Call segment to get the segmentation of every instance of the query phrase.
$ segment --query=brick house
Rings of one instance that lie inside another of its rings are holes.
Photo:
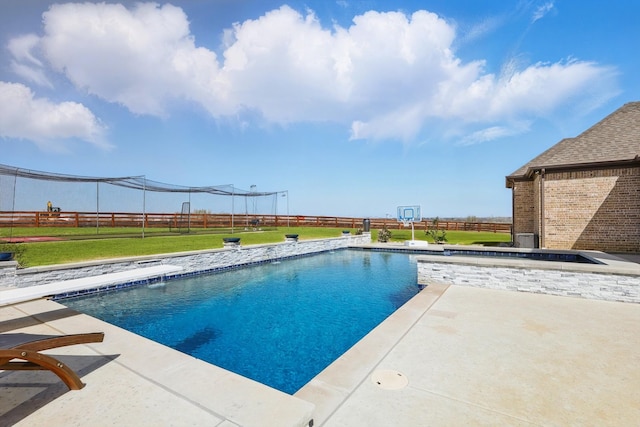
[[[575,138],[564,139],[506,177],[506,187],[512,189],[513,229],[515,243],[533,241],[536,247],[559,249],[578,249],[640,253],[640,102],[632,102],[623,106]]]

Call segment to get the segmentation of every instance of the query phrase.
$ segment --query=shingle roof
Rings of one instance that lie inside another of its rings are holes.
[[[511,178],[525,178],[531,171],[542,168],[586,166],[601,163],[612,163],[637,160],[640,155],[640,101],[626,104],[575,138],[564,139],[524,165],[507,177],[507,182]]]

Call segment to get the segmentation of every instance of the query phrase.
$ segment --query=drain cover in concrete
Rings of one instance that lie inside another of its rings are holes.
[[[372,373],[371,380],[373,384],[382,389],[389,390],[396,390],[404,388],[408,385],[408,380],[406,376],[399,372],[394,370],[379,370]]]

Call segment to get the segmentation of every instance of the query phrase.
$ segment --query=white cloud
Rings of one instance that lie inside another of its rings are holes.
[[[570,61],[550,64],[516,65],[499,76],[485,73],[483,59],[465,63],[454,54],[455,28],[437,15],[426,11],[418,11],[410,15],[398,12],[370,12],[354,17],[351,27],[324,28],[311,11],[303,15],[287,6],[273,10],[256,19],[244,21],[225,31],[222,56],[218,57],[214,51],[197,45],[184,11],[172,5],[138,4],[130,10],[119,4],[55,4],[44,15],[44,33],[38,45],[49,64],[79,88],[110,102],[120,103],[134,113],[162,116],[170,114],[173,105],[188,102],[199,105],[215,117],[239,117],[240,121],[258,116],[271,123],[334,121],[350,127],[352,139],[395,139],[410,141],[435,122],[448,124],[459,134],[470,122],[476,128],[480,122],[484,128],[510,128],[509,123],[551,113],[569,100],[580,96],[585,90],[598,87],[603,91],[592,99],[607,99],[614,84],[613,69],[590,62]],[[554,6],[550,1],[537,11],[538,20]],[[499,137],[501,132],[485,132],[486,138]],[[36,65],[28,56],[23,55],[22,63]]]
[[[83,105],[73,102],[55,103],[43,98],[35,98],[33,92],[23,84],[0,82],[0,137],[31,140],[44,148],[54,148],[62,140],[75,138],[86,141],[102,148],[110,147],[104,140],[104,128],[93,114]]]
[[[554,8],[554,3],[551,1],[539,6],[534,12],[533,16],[532,17],[532,23],[537,21],[541,19]]]
[[[164,115],[168,104],[177,99],[194,100],[202,103],[211,97],[218,97],[217,67],[215,54],[207,49],[195,47],[193,39],[189,32],[188,21],[181,9],[168,4],[161,7],[152,3],[138,4],[130,11],[120,4],[95,3],[53,5],[43,16],[45,34],[41,41],[44,52],[54,69],[65,74],[74,85],[106,100],[124,105],[134,113],[157,115]]]
[[[37,83],[35,84],[52,88],[53,86],[46,75],[42,61],[35,56],[34,51],[39,47],[40,38],[34,34],[30,34],[19,37],[10,40],[7,47],[13,58],[10,65],[12,71],[29,82]]]
[[[32,51],[39,43],[39,37],[34,34],[29,34],[15,38],[9,41],[8,45],[8,49],[16,60],[22,62],[26,62],[37,66],[42,67],[42,62],[34,56]]]
[[[526,122],[519,122],[508,126],[491,126],[471,133],[463,137],[459,142],[460,145],[471,145],[491,141],[497,139],[521,134],[530,129],[530,123]]]
[[[280,123],[310,120],[320,121],[329,120],[352,123],[352,138],[358,138],[363,134],[375,138],[409,138],[419,130],[421,121],[432,112],[429,102],[438,91],[441,83],[476,68],[477,64],[461,65],[451,52],[450,47],[455,35],[454,30],[444,21],[431,13],[420,11],[408,16],[398,12],[381,13],[371,12],[355,17],[353,25],[347,28],[322,29],[314,15],[303,16],[285,6],[260,18],[237,25],[224,53],[225,61],[223,72],[232,87],[231,97],[240,104],[261,111],[268,120]]]
[[[415,107],[400,111],[394,111],[387,115],[378,117],[374,120],[369,122],[356,121],[352,123],[351,130],[351,140],[364,139],[371,139],[375,140],[386,139],[400,139],[404,141],[410,141],[418,132],[421,125],[420,109],[419,105]]]
[[[504,17],[493,16],[491,17],[485,18],[473,24],[463,28],[460,28],[461,32],[456,43],[462,45],[476,40],[485,36],[486,35],[495,31],[504,23]]]

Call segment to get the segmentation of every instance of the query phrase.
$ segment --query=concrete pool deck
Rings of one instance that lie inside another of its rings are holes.
[[[68,391],[62,382],[48,372],[0,371],[0,424],[61,426],[116,425],[303,426],[313,417],[314,426],[501,425],[635,425],[640,418],[640,304],[634,304],[456,286],[430,285],[293,396],[286,395],[85,315],[48,300],[37,300],[0,307],[0,332],[21,332],[53,334],[105,331],[105,342],[50,350],[78,372],[87,386],[79,391]]]
[[[429,286],[386,322],[302,389],[296,395],[316,404],[316,421],[326,427],[351,426],[437,426],[488,425],[494,426],[575,425],[613,426],[637,425],[640,412],[640,305],[457,286]],[[391,379],[387,388],[377,373],[399,372],[409,384],[404,387]]]

